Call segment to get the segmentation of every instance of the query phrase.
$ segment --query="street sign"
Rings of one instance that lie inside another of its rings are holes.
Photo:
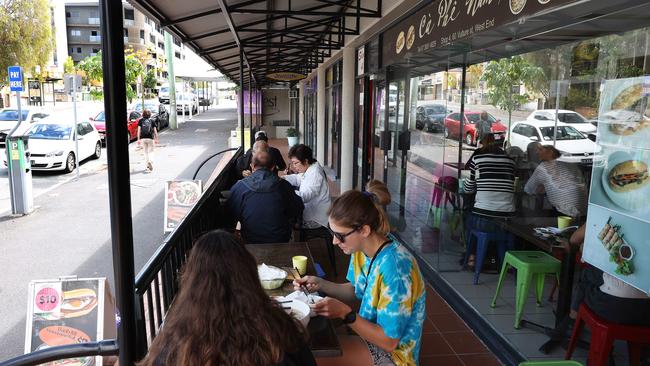
[[[20,66],[9,66],[8,69],[10,88],[10,90],[16,92],[20,92],[24,91],[22,76],[22,71]]]

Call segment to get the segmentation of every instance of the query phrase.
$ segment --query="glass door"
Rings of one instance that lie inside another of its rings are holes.
[[[371,179],[376,179],[381,181],[385,180],[384,167],[385,154],[382,145],[382,138],[385,127],[386,109],[386,89],[384,80],[376,79],[372,81],[374,90],[373,97],[373,107],[372,122],[370,127],[372,138],[372,157],[369,159],[372,163],[369,172]]]
[[[388,83],[388,120],[386,136],[389,140],[387,155],[387,165],[385,181],[390,192],[394,202],[399,202],[405,191],[406,154],[407,150],[408,134],[405,123],[408,103],[406,91],[407,83],[404,77],[399,77]]]

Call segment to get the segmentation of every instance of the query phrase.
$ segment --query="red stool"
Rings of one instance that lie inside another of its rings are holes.
[[[618,339],[627,341],[629,353],[630,366],[640,366],[641,344],[650,344],[650,328],[640,326],[628,325],[623,325],[609,322],[601,318],[589,309],[585,304],[581,304],[579,310],[573,332],[565,357],[566,360],[570,360],[585,323],[591,330],[591,338],[588,359],[589,366],[606,366],[612,349],[614,340]]]

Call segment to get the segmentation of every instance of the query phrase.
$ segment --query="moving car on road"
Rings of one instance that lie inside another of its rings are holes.
[[[75,167],[75,144],[74,123],[64,119],[50,117],[33,124],[28,132],[31,166],[32,170],[62,170],[70,173]],[[101,140],[99,134],[92,124],[88,122],[79,122],[77,128],[80,161],[90,158],[97,159],[102,155]],[[4,157],[4,165],[8,166]]]
[[[469,145],[476,145],[478,142],[478,132],[476,128],[476,124],[480,119],[481,111],[466,111],[462,134],[460,136],[460,113],[451,113],[445,118],[444,125],[444,136],[447,138],[463,138],[465,143]],[[491,129],[497,142],[504,141],[506,136],[505,134],[507,129],[505,125],[502,124],[500,120],[488,113],[488,120],[492,125]]]
[[[4,147],[8,133],[18,124],[18,109],[6,108],[1,110],[0,111],[0,147]],[[48,116],[49,114],[39,109],[31,108],[21,108],[21,113],[22,117],[21,120],[25,126],[20,128],[19,132],[23,132],[28,129],[30,124]]]
[[[579,131],[586,135],[596,133],[597,127],[580,114],[574,111],[560,109],[557,114],[558,116],[558,122],[561,122],[569,124]],[[542,110],[535,110],[527,117],[527,121],[532,122],[542,121],[545,122],[550,121],[555,122],[555,117],[556,109],[544,109]]]
[[[444,129],[444,124],[445,116],[453,111],[447,109],[445,105],[439,104],[428,104],[417,107],[416,112],[416,128],[420,130],[424,130],[428,132],[442,132]]]
[[[555,146],[561,153],[561,157],[557,160],[572,163],[580,163],[589,164],[593,163],[594,155],[599,149],[597,145],[583,134],[572,126],[558,121],[556,142]],[[555,121],[537,121],[535,122],[525,121],[513,123],[509,144],[513,147],[517,147],[523,151],[527,151],[528,144],[532,142],[538,142],[544,145],[553,145],[554,127]]]

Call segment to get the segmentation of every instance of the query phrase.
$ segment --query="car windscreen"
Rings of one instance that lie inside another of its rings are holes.
[[[28,133],[31,139],[63,140],[69,139],[72,130],[72,126],[68,126],[52,124],[36,124],[31,127]]]
[[[160,90],[161,93],[168,93],[169,89],[168,87],[161,87]]]
[[[444,114],[446,113],[446,109],[444,107],[440,106],[434,106],[426,109],[426,114],[429,115],[440,114]]]
[[[103,122],[105,121],[105,114],[104,112],[100,112],[95,118],[94,121]]]
[[[154,112],[158,110],[158,106],[153,104],[147,104],[145,103],[144,107],[150,111],[150,112]],[[142,112],[142,105],[143,104],[139,103],[133,106],[135,107],[133,108],[135,111]]]
[[[465,114],[465,115],[467,119],[470,123],[474,124],[480,120],[480,115],[478,114]]]
[[[18,121],[18,111],[16,110],[2,110],[4,111],[0,111],[0,121]],[[26,120],[29,113],[29,111],[27,110],[21,110],[21,114],[22,116],[21,120],[24,121]]]
[[[586,123],[586,121],[583,117],[576,113],[558,113],[558,120],[565,123]]]
[[[581,140],[586,138],[584,135],[574,128],[569,126],[558,126],[556,141],[565,140]],[[553,135],[554,127],[540,127],[540,131],[544,140],[549,141],[553,141]]]

